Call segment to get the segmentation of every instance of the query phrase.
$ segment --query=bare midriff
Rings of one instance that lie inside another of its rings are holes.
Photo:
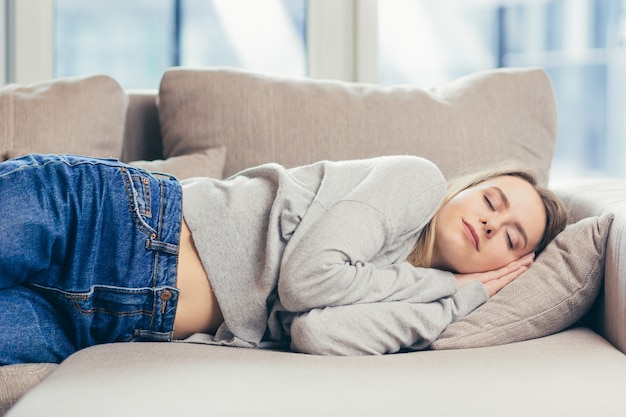
[[[183,219],[181,232],[177,279],[177,286],[180,291],[174,327],[174,339],[183,339],[195,333],[205,333],[214,334],[223,322],[223,317],[215,295],[213,291],[207,274],[204,269],[192,238],[191,232]]]

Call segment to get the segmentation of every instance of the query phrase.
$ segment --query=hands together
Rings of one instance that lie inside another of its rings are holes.
[[[527,270],[533,264],[535,253],[531,253],[516,260],[501,268],[495,270],[477,273],[459,274],[454,274],[457,281],[458,287],[477,281],[482,283],[489,297],[491,297]]]

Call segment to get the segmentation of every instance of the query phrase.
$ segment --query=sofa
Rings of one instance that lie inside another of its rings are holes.
[[[532,168],[542,182],[560,195],[569,211],[569,225],[523,275],[469,315],[451,324],[428,350],[375,356],[317,356],[285,351],[226,347],[206,344],[201,334],[174,343],[124,343],[99,345],[76,352],[60,364],[20,364],[0,367],[0,413],[9,417],[58,416],[378,416],[382,415],[475,416],[626,416],[626,180],[611,178],[550,179],[549,174],[557,137],[556,99],[547,73],[541,68],[496,69],[469,74],[447,85],[425,88],[412,85],[383,86],[323,80],[295,79],[228,68],[171,68],[165,72],[158,90],[123,90],[114,79],[101,75],[50,80],[30,85],[11,85],[0,88],[0,160],[28,153],[68,153],[117,158],[152,171],[172,173],[181,179],[196,176],[227,177],[247,167],[272,161],[291,167],[324,159],[351,159],[393,154],[420,155],[434,161],[448,177],[509,159],[520,160]]]

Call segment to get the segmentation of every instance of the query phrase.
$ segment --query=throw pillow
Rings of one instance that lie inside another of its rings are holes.
[[[167,173],[174,176],[179,180],[194,177],[208,177],[222,179],[223,172],[226,154],[226,147],[219,147],[217,148],[212,148],[186,155],[171,157],[164,160],[144,161],[145,160],[129,162],[130,164],[153,172]]]
[[[597,217],[590,217],[569,225],[544,250],[529,269],[495,295],[486,303],[465,317],[449,325],[431,347],[435,349],[452,349],[481,347],[511,343],[546,336],[560,331],[577,322],[591,307],[600,290],[604,273],[605,246],[614,215],[610,213]]]
[[[181,155],[209,147],[228,146],[225,175],[229,176],[245,168],[265,162],[277,162],[287,166],[302,165],[325,159],[354,159],[393,154],[414,154],[432,160],[448,176],[491,165],[495,161],[518,159],[535,169],[544,185],[547,179],[556,140],[556,107],[551,83],[545,71],[535,68],[502,69],[473,73],[447,85],[429,89],[411,85],[386,86],[311,79],[292,79],[234,69],[214,68],[200,69],[174,68],[165,72],[159,90],[158,102],[164,153],[167,157]]]
[[[9,152],[13,154],[24,153],[66,153],[86,155],[97,157],[121,157],[123,136],[128,100],[126,94],[117,82],[110,77],[100,76],[64,78],[27,85],[10,85],[0,88],[0,156]]]

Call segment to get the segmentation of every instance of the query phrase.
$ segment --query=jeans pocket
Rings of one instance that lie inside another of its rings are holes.
[[[135,337],[134,333],[135,329],[151,329],[157,316],[161,313],[158,304],[159,298],[157,289],[147,287],[141,288],[130,288],[100,285],[95,285],[85,292],[75,292],[46,287],[34,284],[30,286],[36,291],[46,294],[46,298],[66,312],[71,322],[76,326],[77,344],[82,347],[100,343],[124,341],[132,341]]]
[[[97,314],[110,316],[129,317],[141,315],[153,315],[153,304],[154,292],[152,288],[141,288],[137,289],[125,288],[101,285],[94,285],[89,292],[81,293],[71,293],[65,292],[64,297],[72,303],[77,313],[86,316],[92,316]]]
[[[134,203],[139,214],[147,218],[152,218],[151,201],[151,189],[150,180],[147,176],[134,173],[131,176],[132,192],[134,199]]]
[[[130,169],[125,167],[120,167],[126,190],[129,206],[135,225],[144,233],[148,236],[152,236],[153,239],[156,235],[156,230],[147,221],[152,218],[152,196],[150,175],[139,170]]]

